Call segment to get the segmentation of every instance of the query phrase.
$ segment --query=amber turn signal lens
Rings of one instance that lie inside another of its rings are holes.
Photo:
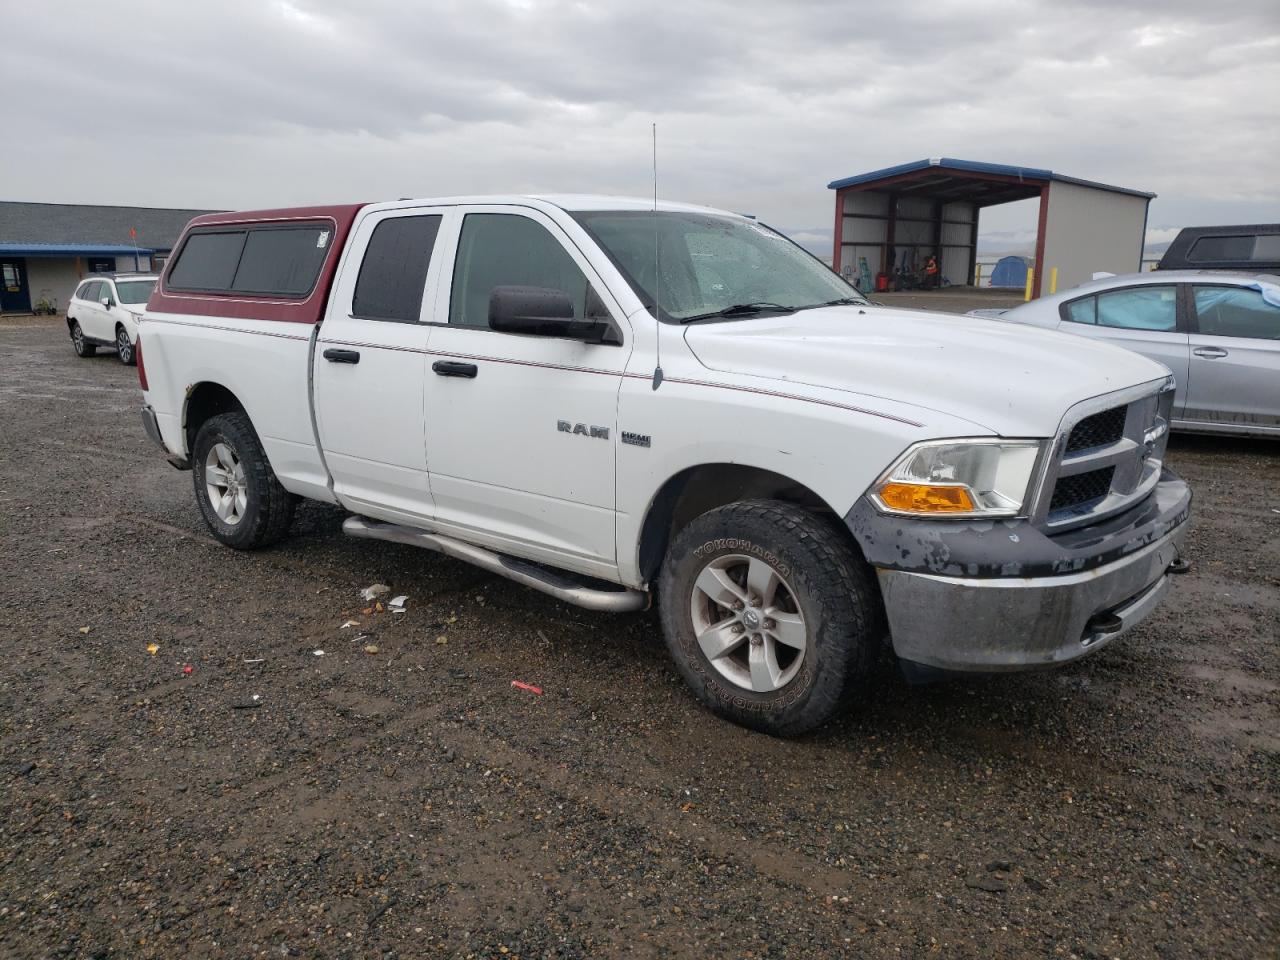
[[[973,501],[966,487],[894,482],[889,482],[879,489],[879,497],[886,507],[892,510],[917,513],[946,513],[969,512],[975,510]]]

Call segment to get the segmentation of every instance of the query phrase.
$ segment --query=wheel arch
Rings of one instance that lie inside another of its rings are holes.
[[[831,519],[847,534],[849,543],[860,555],[861,551],[834,508],[808,486],[782,474],[763,468],[737,463],[708,463],[685,468],[666,480],[649,503],[641,529],[637,558],[639,571],[644,582],[651,582],[657,574],[672,538],[692,520],[712,509],[745,500],[772,499],[794,504]]]
[[[184,402],[182,422],[187,455],[193,450],[195,434],[208,419],[223,413],[238,411],[249,415],[244,405],[233,391],[221,384],[213,381],[202,381],[189,388]]]

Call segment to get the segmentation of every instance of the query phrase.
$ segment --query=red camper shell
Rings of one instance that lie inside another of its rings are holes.
[[[250,319],[315,324],[322,319],[338,262],[355,217],[366,204],[349,204],[207,214],[193,219],[188,223],[149,301],[148,311],[236,319]]]

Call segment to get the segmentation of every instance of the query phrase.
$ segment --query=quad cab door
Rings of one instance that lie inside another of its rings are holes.
[[[386,520],[419,523],[435,515],[428,481],[425,436],[424,383],[429,326],[440,269],[436,243],[450,208],[409,207],[369,212],[356,221],[317,339],[313,360],[315,414],[321,447],[339,502],[355,513]]]
[[[1210,424],[1247,431],[1280,431],[1280,307],[1267,301],[1260,291],[1237,285],[1199,283],[1189,285],[1187,306],[1192,316],[1188,394],[1183,417],[1193,423]]]
[[[616,571],[615,510],[615,457],[618,395],[631,344],[629,325],[586,258],[554,220],[535,209],[517,206],[464,206],[449,241],[449,285],[442,285],[426,374],[427,450],[439,529],[492,548],[583,573],[604,575]],[[573,302],[575,319],[607,318],[617,335],[613,344],[493,330],[489,325],[489,303],[495,287],[535,287],[562,291]]]

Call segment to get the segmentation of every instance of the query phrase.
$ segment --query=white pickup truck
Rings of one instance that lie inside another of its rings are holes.
[[[729,719],[776,734],[797,734],[824,721],[888,644],[909,677],[1028,669],[1067,662],[1104,646],[1149,614],[1178,570],[1191,493],[1163,464],[1173,383],[1165,367],[1112,346],[1036,329],[876,306],[790,240],[752,219],[702,207],[611,198],[515,196],[436,199],[211,215],[190,222],[148,305],[137,350],[146,428],[176,466],[192,469],[196,499],[213,535],[233,548],[258,548],[285,535],[298,497],[341,505],[348,534],[433,548],[591,610],[635,611],[658,599],[666,640],[679,671],[702,701]]]

